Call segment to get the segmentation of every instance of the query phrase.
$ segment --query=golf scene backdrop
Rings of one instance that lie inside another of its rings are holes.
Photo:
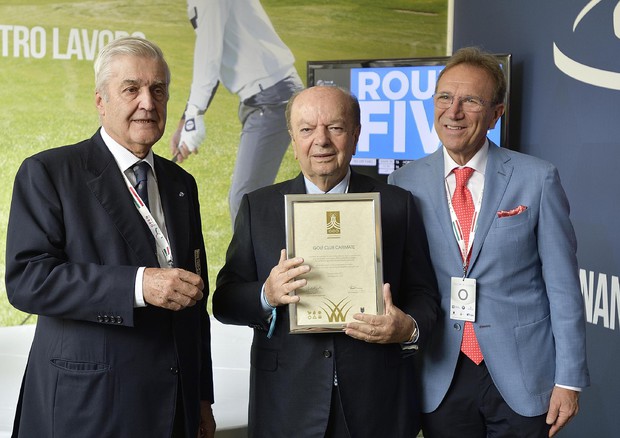
[[[99,126],[94,100],[93,60],[101,47],[114,38],[126,35],[143,36],[159,45],[164,52],[172,73],[166,133],[154,148],[154,152],[165,157],[169,156],[168,144],[184,108],[190,87],[193,57],[194,33],[188,19],[185,0],[84,1],[68,0],[0,0],[0,182],[0,274],[4,280],[6,231],[14,176],[23,159],[43,150],[75,143],[92,136]],[[263,0],[262,3],[279,35],[295,55],[297,71],[306,82],[306,61],[442,56],[446,54],[448,0]],[[216,276],[223,263],[232,232],[227,203],[227,194],[235,158],[240,126],[237,116],[238,98],[220,86],[206,116],[207,138],[197,154],[182,164],[198,181],[211,292],[214,288]],[[8,303],[3,279],[0,283],[0,326],[34,323],[35,318],[18,311]],[[276,181],[293,178],[300,170],[289,147]]]

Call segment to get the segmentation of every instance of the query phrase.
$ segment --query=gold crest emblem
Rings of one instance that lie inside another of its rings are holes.
[[[336,234],[340,234],[340,225],[341,227],[340,218],[340,211],[326,211],[326,230],[327,234],[331,234],[332,235]]]

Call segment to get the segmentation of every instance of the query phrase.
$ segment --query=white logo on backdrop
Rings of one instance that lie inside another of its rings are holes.
[[[563,53],[554,41],[553,48],[554,61],[558,69],[573,78],[591,85],[616,90],[620,90],[620,72],[616,72],[602,69],[582,63]],[[601,0],[591,0],[581,11],[577,16],[573,25],[573,33],[580,22]],[[615,36],[620,40],[620,1],[613,10],[613,28]]]

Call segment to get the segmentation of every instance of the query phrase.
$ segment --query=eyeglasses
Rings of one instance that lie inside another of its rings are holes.
[[[463,111],[472,113],[481,112],[486,104],[490,102],[474,96],[464,96],[456,99],[462,107]],[[442,109],[449,109],[452,105],[455,99],[454,95],[447,93],[438,93],[433,96],[435,107]]]

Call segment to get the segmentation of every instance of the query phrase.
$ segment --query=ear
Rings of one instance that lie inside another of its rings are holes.
[[[354,147],[352,153],[354,156],[357,149],[357,146],[361,132],[361,125],[360,123],[354,130],[352,135],[354,140],[353,143]]]
[[[496,105],[494,109],[493,110],[493,117],[490,123],[489,129],[494,129],[496,124],[500,117],[504,114],[505,106],[502,102],[501,104]]]
[[[95,94],[95,105],[101,117],[105,115],[104,97],[99,93],[101,92],[96,91]]]
[[[291,143],[294,155],[295,160],[298,160],[297,146],[293,136],[290,130],[288,131],[291,139]]]

